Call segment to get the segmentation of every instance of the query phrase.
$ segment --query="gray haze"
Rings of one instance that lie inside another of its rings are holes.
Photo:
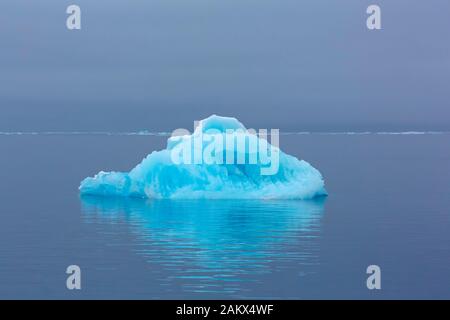
[[[39,1],[10,0],[0,2],[0,131],[67,130],[169,130],[179,127],[190,127],[193,121],[213,113],[237,117],[249,127],[279,128],[288,130],[450,130],[450,2],[446,0],[419,1],[401,0],[353,0],[341,1],[303,0],[104,0]],[[82,30],[70,31],[65,28],[66,8],[70,4],[79,4],[82,10]],[[374,2],[382,8],[382,31],[369,31],[366,27],[366,7]]]

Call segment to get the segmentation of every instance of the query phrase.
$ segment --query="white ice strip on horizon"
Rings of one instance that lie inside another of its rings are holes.
[[[93,135],[116,136],[170,136],[172,132],[152,132],[144,130],[142,131],[120,132],[100,131],[0,131],[0,135],[10,136],[31,135]],[[353,131],[331,132],[300,131],[298,132],[280,131],[279,135],[437,135],[450,134],[450,131],[375,131]]]

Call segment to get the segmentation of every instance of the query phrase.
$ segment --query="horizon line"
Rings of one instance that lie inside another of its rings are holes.
[[[171,136],[172,132],[162,131],[154,131],[140,130],[138,131],[0,131],[0,135],[7,136],[34,135],[92,135],[115,136]],[[279,135],[437,135],[450,134],[450,131],[426,131],[408,130],[406,131],[280,131]]]

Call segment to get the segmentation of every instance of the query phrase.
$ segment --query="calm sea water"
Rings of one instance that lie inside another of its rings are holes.
[[[59,135],[0,135],[0,298],[63,298],[130,298],[145,299],[168,298],[190,299],[205,298],[360,298],[364,299],[427,298],[450,298],[450,134],[402,135],[293,135],[280,137],[282,150],[310,162],[324,174],[329,197],[310,201],[181,201],[80,197],[77,188],[82,179],[101,170],[129,170],[151,151],[165,147],[165,137],[139,136]],[[73,264],[80,265],[82,272],[82,290],[66,290],[66,267]],[[382,290],[371,291],[366,288],[366,267],[372,264],[381,266]]]

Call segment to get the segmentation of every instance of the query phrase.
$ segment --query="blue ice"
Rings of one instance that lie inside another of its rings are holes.
[[[139,164],[129,172],[100,172],[93,177],[84,178],[79,187],[81,195],[138,197],[157,199],[310,199],[327,194],[321,173],[307,162],[282,152],[274,143],[273,136],[271,142],[249,130],[235,118],[223,117],[214,115],[201,121],[191,135],[187,132],[179,132],[168,139],[166,149],[152,152]]]

